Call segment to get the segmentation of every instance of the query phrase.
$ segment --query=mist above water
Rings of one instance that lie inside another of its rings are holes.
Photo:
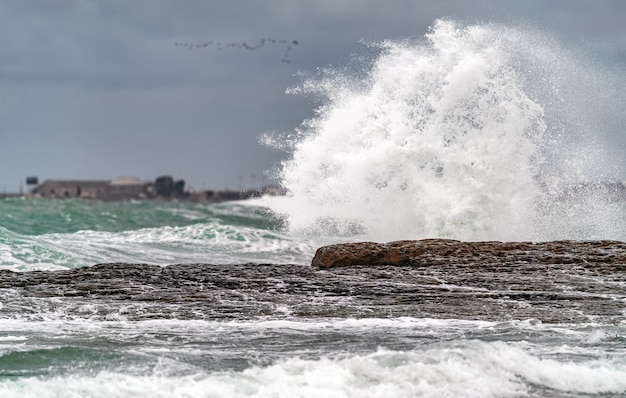
[[[598,103],[588,104],[587,100],[598,100],[604,77],[580,56],[568,51],[547,36],[530,30],[492,25],[463,26],[451,21],[437,20],[423,41],[390,41],[370,46],[378,51],[373,61],[358,61],[346,68],[322,70],[319,75],[304,81],[294,92],[321,98],[315,117],[306,121],[291,139],[282,140],[291,150],[291,158],[283,163],[279,177],[289,196],[271,203],[271,207],[285,217],[291,232],[340,236],[353,236],[382,241],[442,237],[469,240],[624,239],[624,204],[610,200],[603,186],[579,192],[570,190],[582,183],[603,182],[613,177],[598,136]]]

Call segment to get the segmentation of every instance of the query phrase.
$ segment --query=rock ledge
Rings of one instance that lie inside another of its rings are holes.
[[[318,249],[312,261],[312,266],[321,269],[360,265],[373,266],[377,265],[422,266],[433,266],[449,264],[471,264],[477,266],[496,263],[511,263],[566,264],[579,263],[610,264],[626,270],[626,243],[617,241],[561,241],[539,242],[466,242],[444,239],[426,239],[424,240],[407,240],[384,243],[364,242],[329,245]]]

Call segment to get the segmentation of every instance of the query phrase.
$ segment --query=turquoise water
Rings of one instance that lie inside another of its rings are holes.
[[[265,216],[267,210],[259,208],[252,208],[241,206],[228,206],[199,204],[174,201],[134,201],[114,202],[86,201],[74,199],[58,201],[22,199],[6,200],[1,202],[0,225],[17,234],[26,235],[41,235],[53,233],[73,233],[83,230],[92,230],[115,233],[130,230],[165,227],[184,227],[201,222],[214,221],[221,224],[271,230],[280,227],[277,222]]]
[[[221,264],[253,262],[296,263],[308,263],[315,248],[313,242],[295,242],[281,230],[282,221],[266,208],[245,203],[225,204],[199,204],[184,202],[139,201],[135,202],[107,202],[72,200],[54,201],[31,199],[17,199],[0,201],[0,265],[5,268],[22,270],[54,268],[72,268],[106,262],[124,262],[158,264],[209,262]]]

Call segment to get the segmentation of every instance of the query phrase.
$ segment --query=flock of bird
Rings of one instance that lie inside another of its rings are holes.
[[[293,47],[299,44],[297,40],[290,40],[267,38],[262,38],[258,44],[253,45],[243,42],[223,43],[210,41],[202,43],[178,42],[174,43],[175,46],[180,46],[191,50],[203,48],[214,47],[220,50],[227,48],[241,49],[253,51],[261,48],[267,44],[278,44],[287,45],[281,61],[285,63],[290,63],[289,57]]]

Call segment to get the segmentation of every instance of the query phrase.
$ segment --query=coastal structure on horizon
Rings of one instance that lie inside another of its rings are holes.
[[[30,192],[30,196],[35,197],[58,199],[78,198],[87,199],[117,200],[132,199],[145,199],[150,195],[152,188],[152,184],[133,177],[123,177],[110,180],[47,180],[33,188]]]
[[[180,200],[200,202],[219,202],[245,199],[267,195],[281,195],[284,191],[278,186],[267,186],[260,188],[241,190],[221,190],[189,191],[185,190],[185,180],[175,180],[170,176],[161,176],[153,181],[144,181],[135,177],[121,177],[110,180],[46,180],[36,186],[28,193],[22,196],[55,199],[67,199],[74,198],[110,201],[123,200]]]

